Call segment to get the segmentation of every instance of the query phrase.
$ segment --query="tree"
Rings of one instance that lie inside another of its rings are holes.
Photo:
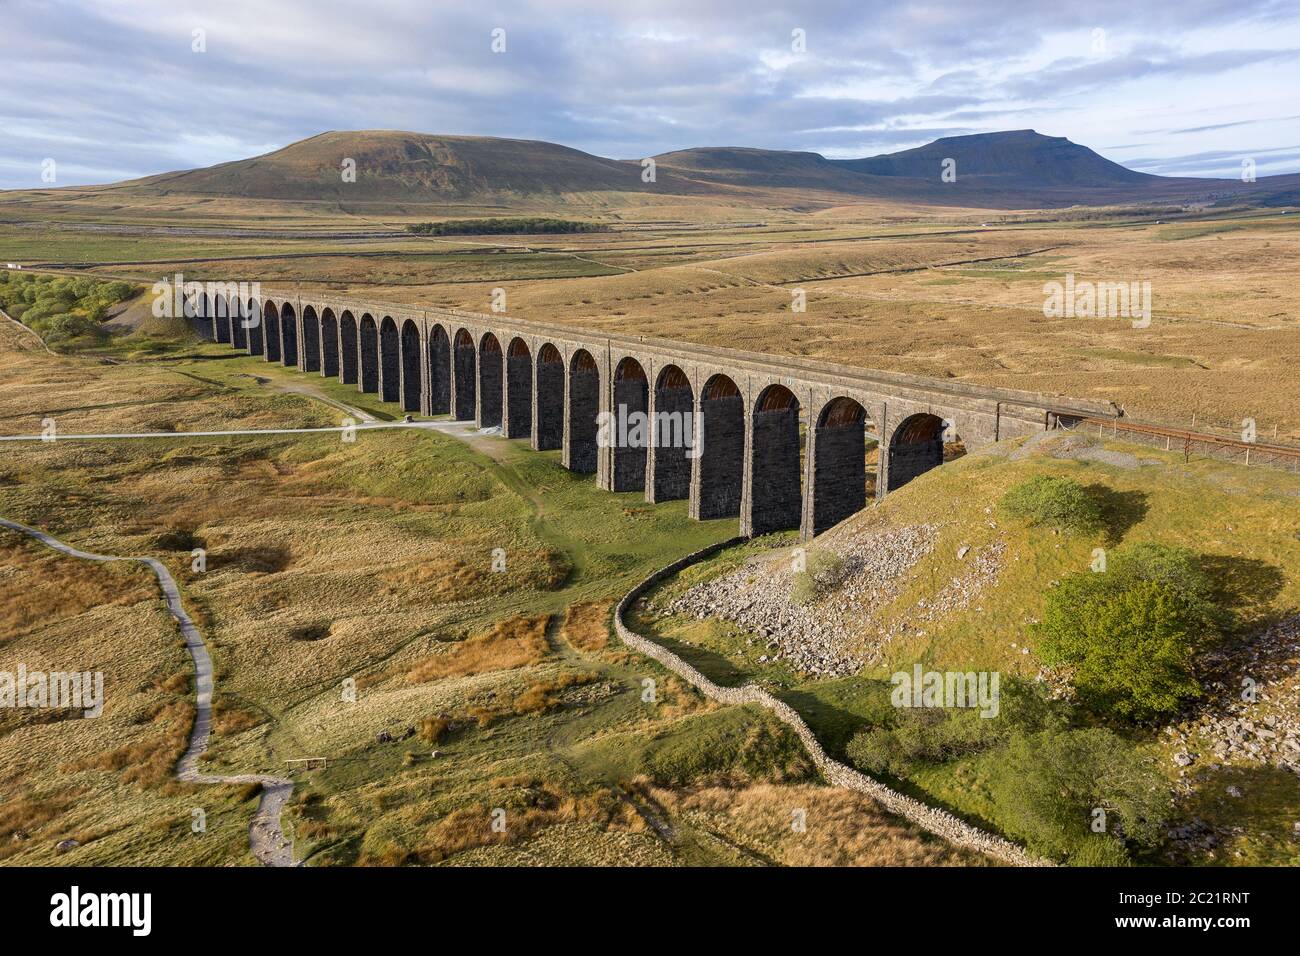
[[[1211,601],[1211,584],[1188,551],[1149,543],[1115,555],[1108,572],[1082,572],[1068,577],[1047,595],[1043,617],[1035,629],[1040,639],[1039,652],[1047,664],[1074,668],[1073,682],[1082,703],[1095,713],[1140,721],[1168,716],[1202,691],[1194,673],[1196,653],[1219,635],[1222,614]]]
[[[1002,813],[998,816],[1004,827],[1042,853],[1070,857],[1074,862],[1097,865],[1127,862],[1126,843],[1148,846],[1158,841],[1171,804],[1167,783],[1153,760],[1140,754],[1119,736],[1104,728],[1054,729],[1014,736],[999,759],[989,788]]]
[[[1001,502],[1003,510],[1011,516],[1028,520],[1031,524],[1044,525],[1059,530],[1084,533],[1096,531],[1104,527],[1104,516],[1098,502],[1083,486],[1068,478],[1038,475],[1019,483],[1007,491]]]

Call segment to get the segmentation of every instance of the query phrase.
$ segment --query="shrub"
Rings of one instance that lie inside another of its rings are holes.
[[[1085,533],[1100,530],[1104,525],[1104,515],[1096,499],[1080,484],[1067,478],[1039,475],[1026,480],[1008,490],[1001,502],[1003,510],[1013,517],[1028,520],[1031,524],[1048,526],[1058,530]]]
[[[808,556],[806,569],[795,572],[791,592],[791,602],[801,606],[807,606],[819,597],[825,587],[836,583],[844,573],[845,567],[844,560],[835,553],[828,551],[817,551]]]
[[[867,772],[887,773],[900,778],[908,777],[919,763],[939,763],[980,751],[992,745],[999,737],[1002,725],[995,719],[980,718],[978,711],[967,709],[914,708],[901,711],[894,727],[879,727],[857,733],[847,745],[846,752],[853,765]]]
[[[1142,755],[1119,736],[1103,728],[1065,730],[1051,729],[1035,734],[1015,734],[995,764],[990,783],[991,794],[999,809],[999,822],[1011,834],[1022,839],[1039,852],[1088,865],[1119,864],[1127,861],[1126,842],[1147,847],[1158,840],[1171,803],[1166,781],[1152,759]],[[1102,832],[1093,830],[1097,820],[1105,820]]]
[[[44,318],[35,317],[29,312],[27,316],[27,324],[41,335],[48,343],[53,344],[83,337],[96,339],[104,336],[104,332],[100,323],[87,316],[64,312]]]
[[[559,234],[607,231],[608,227],[600,223],[539,217],[521,217],[517,218],[491,218],[452,220],[411,224],[406,227],[407,232],[419,235],[479,235],[502,234]]]
[[[1073,682],[1081,700],[1090,710],[1103,715],[1116,714],[1135,721],[1151,720],[1177,712],[1186,700],[1199,696],[1201,689],[1194,673],[1195,653],[1218,636],[1222,615],[1210,601],[1211,584],[1188,552],[1157,545],[1144,545],[1116,555],[1108,572],[1082,572],[1069,577],[1047,595],[1043,618],[1034,628],[1040,639],[1039,651],[1046,663],[1074,668]]]
[[[855,766],[867,772],[887,773],[900,778],[909,777],[921,763],[941,763],[984,751],[1002,742],[1013,732],[1038,732],[1047,728],[1064,726],[1067,716],[1062,707],[1049,699],[1041,684],[1008,677],[1001,685],[998,717],[984,718],[973,708],[938,709],[934,708],[898,709],[891,723],[870,728],[855,734],[846,747],[846,755]]]

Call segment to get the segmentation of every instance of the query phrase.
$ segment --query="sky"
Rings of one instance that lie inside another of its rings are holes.
[[[1135,170],[1168,175],[1239,177],[1246,158],[1260,176],[1300,171],[1300,8],[1299,0],[979,0],[912,2],[857,0],[772,4],[754,0],[480,0],[452,3],[439,0],[0,0],[0,59],[6,75],[0,106],[0,189],[99,183],[247,158],[327,130],[381,128],[546,140],[623,160],[694,146],[739,146],[816,151],[833,158],[868,156],[919,145],[944,135],[1028,128],[1081,143]]]

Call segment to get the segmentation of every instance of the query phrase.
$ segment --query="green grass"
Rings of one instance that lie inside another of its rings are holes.
[[[853,677],[810,681],[780,665],[757,663],[766,645],[730,623],[666,617],[641,620],[637,628],[674,650],[715,681],[729,685],[761,680],[802,713],[829,751],[843,758],[845,745],[857,731],[891,722],[889,675],[918,661],[931,670],[993,670],[1032,679],[1039,669],[1030,625],[1040,614],[1044,591],[1065,575],[1090,568],[1094,548],[1149,540],[1189,548],[1202,558],[1236,616],[1234,640],[1240,640],[1300,604],[1300,540],[1290,519],[1300,487],[1297,477],[1269,469],[1247,469],[1205,460],[1184,461],[1178,454],[1108,442],[1104,446],[1160,462],[1131,469],[1037,455],[1015,463],[987,455],[968,456],[948,464],[885,499],[872,516],[890,528],[940,520],[937,545],[916,567],[886,613],[906,615],[968,569],[956,553],[966,545],[974,553],[1000,540],[1006,552],[996,580],[967,609],[914,628],[885,647],[885,661]],[[1286,840],[1282,818],[1300,804],[1300,784],[1293,775],[1236,768],[1223,774],[1248,774],[1253,785],[1243,799],[1210,799],[1203,814],[1260,838],[1238,840],[1231,852],[1250,844],[1242,857],[1216,861],[1286,863],[1294,860],[1294,845]],[[994,506],[1008,488],[1035,475],[1067,477],[1097,492],[1106,509],[1106,527],[1094,534],[1058,535],[1000,515]],[[995,829],[1000,816],[990,792],[999,767],[996,750],[921,768],[899,787]],[[690,586],[736,568],[754,544],[730,550],[664,584],[652,600],[667,602]],[[1155,750],[1163,766],[1171,766],[1168,745],[1145,731],[1126,732],[1136,750]],[[1226,783],[1216,780],[1206,793],[1222,793]],[[1200,812],[1195,802],[1182,812]]]

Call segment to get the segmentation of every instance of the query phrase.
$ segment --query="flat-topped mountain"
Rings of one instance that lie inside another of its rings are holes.
[[[1134,171],[1104,158],[1089,148],[1074,143],[1064,137],[1050,137],[1027,129],[1013,131],[944,137],[920,147],[864,159],[838,161],[839,165],[857,172],[880,176],[926,178],[937,176],[945,159],[954,159],[958,179],[969,176],[995,178],[1011,185],[1115,186],[1159,181],[1161,177]]]

